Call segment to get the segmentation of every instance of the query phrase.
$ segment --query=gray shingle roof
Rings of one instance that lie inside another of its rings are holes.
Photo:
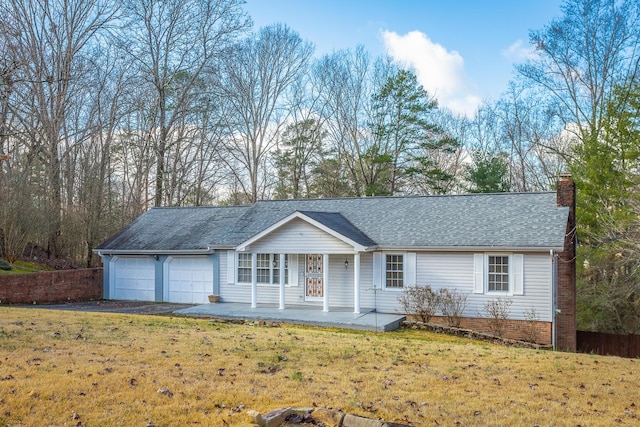
[[[541,249],[562,248],[567,224],[568,208],[556,206],[556,193],[498,193],[451,196],[390,197],[268,201],[260,201],[251,206],[241,207],[210,207],[154,208],[99,246],[97,250],[145,250],[196,250],[211,247],[236,246],[297,211],[301,212],[359,243],[365,241],[374,242],[384,248],[398,247],[445,248],[514,248]]]
[[[249,207],[182,207],[178,208],[152,208],[96,248],[98,250],[162,251],[181,250],[203,250],[210,246],[225,244],[223,239],[224,235]]]
[[[347,238],[365,247],[376,246],[376,242],[372,240],[365,234],[339,213],[330,212],[300,211],[303,214]]]

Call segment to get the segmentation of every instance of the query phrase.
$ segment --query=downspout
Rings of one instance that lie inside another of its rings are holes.
[[[96,251],[100,258],[102,263],[103,269],[103,280],[102,299],[110,299],[112,298],[110,286],[111,280],[111,274],[110,269],[111,265],[112,255],[103,253],[102,251]]]
[[[553,250],[550,250],[550,253],[552,265],[552,302],[551,306],[552,310],[552,347],[555,351],[556,347],[556,331],[557,297],[557,273],[558,257]]]

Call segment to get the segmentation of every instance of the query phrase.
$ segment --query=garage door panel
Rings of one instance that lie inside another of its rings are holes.
[[[130,300],[151,301],[155,301],[155,269],[154,262],[151,258],[145,257],[122,257],[114,261],[114,291],[113,298],[119,300]]]
[[[213,264],[208,257],[177,257],[170,260],[167,271],[168,302],[185,303],[204,303],[208,302],[208,296],[213,292]]]

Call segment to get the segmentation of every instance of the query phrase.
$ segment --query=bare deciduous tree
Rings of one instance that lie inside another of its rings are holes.
[[[286,125],[289,113],[283,101],[286,91],[301,73],[306,72],[314,47],[285,25],[278,24],[263,28],[254,35],[233,48],[233,54],[225,58],[224,75],[219,90],[226,100],[227,107],[225,121],[229,136],[227,143],[228,153],[230,157],[227,161],[230,171],[234,174],[236,182],[247,196],[250,202],[254,202],[265,195],[266,170],[269,152],[275,148],[280,130]]]
[[[339,51],[321,58],[314,66],[314,78],[317,86],[322,87],[322,113],[325,119],[329,139],[333,145],[334,157],[331,162],[334,175],[343,176],[349,181],[351,194],[341,194],[342,196],[351,195],[362,196],[366,194],[366,189],[376,174],[362,162],[372,141],[368,126],[371,121],[371,99],[375,91],[373,82],[374,66],[370,56],[361,45],[354,51]],[[377,68],[382,74],[383,67]],[[383,81],[384,77],[377,79]]]
[[[577,131],[577,135],[582,142],[589,136],[598,137],[602,129],[607,103],[616,84],[623,82],[630,84],[639,77],[640,57],[637,53],[640,48],[640,4],[633,0],[614,1],[606,0],[567,0],[562,7],[565,16],[552,22],[541,30],[530,32],[530,39],[537,56],[516,68],[523,77],[545,89],[552,100],[552,105],[566,124],[573,124],[570,128]]]
[[[184,116],[190,114],[193,98],[201,88],[199,84],[205,73],[214,71],[224,49],[248,28],[250,23],[241,8],[240,0],[175,0],[159,2],[151,0],[129,0],[125,9],[128,19],[128,30],[122,34],[122,45],[130,54],[133,61],[137,64],[140,81],[150,86],[153,101],[147,113],[154,118],[153,126],[148,137],[153,140],[156,157],[155,184],[155,206],[161,206],[166,199],[167,168],[172,168],[168,155],[181,136],[174,128],[183,123]]]
[[[47,188],[48,248],[58,255],[62,249],[59,243],[63,208],[63,193],[61,171],[61,158],[65,155],[63,147],[73,145],[77,139],[76,129],[70,129],[68,121],[69,112],[73,105],[70,100],[73,93],[86,90],[82,76],[83,72],[81,59],[98,33],[104,29],[115,17],[117,12],[117,3],[107,0],[76,0],[70,1],[54,0],[49,2],[9,0],[0,5],[0,12],[4,22],[2,31],[9,40],[11,55],[18,65],[16,77],[15,96],[12,112],[19,122],[19,128],[31,163],[37,159],[43,166],[45,172],[42,177]]]

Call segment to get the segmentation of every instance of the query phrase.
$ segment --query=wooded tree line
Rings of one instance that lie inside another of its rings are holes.
[[[90,249],[152,206],[246,204],[261,199],[552,190],[560,172],[570,170],[578,186],[579,294],[581,327],[618,332],[640,332],[640,246],[638,168],[640,97],[638,78],[640,55],[639,4],[631,0],[566,0],[554,21],[530,33],[531,55],[520,64],[501,98],[485,102],[471,118],[438,108],[437,99],[419,84],[414,72],[385,57],[374,57],[362,47],[315,57],[313,45],[284,24],[254,29],[239,0],[3,0],[0,4],[0,192],[0,255],[11,261],[20,256],[28,243],[40,245],[55,256],[66,255],[89,266],[98,263]]]

